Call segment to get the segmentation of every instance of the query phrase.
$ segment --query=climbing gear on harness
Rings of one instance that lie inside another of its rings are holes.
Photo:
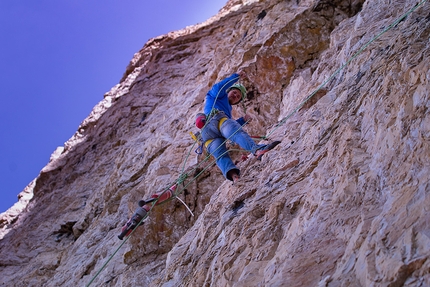
[[[203,144],[201,144],[196,148],[195,153],[200,155],[201,154],[203,153]]]
[[[203,113],[198,113],[196,116],[195,123],[196,127],[200,129],[201,129],[205,126],[206,122],[206,115]]]
[[[266,153],[271,150],[279,144],[282,142],[280,141],[275,141],[267,145],[261,149],[257,150],[255,154],[256,157],[257,155],[257,160],[261,160],[262,156]]]
[[[207,120],[208,120],[212,119],[215,115],[221,112],[220,110],[213,108],[207,118]]]
[[[240,101],[239,102],[245,99],[246,99],[247,94],[247,90],[246,89],[243,85],[239,83],[236,83],[234,84],[226,90],[227,94],[230,90],[234,89],[238,89],[241,92],[242,96]]]
[[[190,131],[189,133],[191,137],[192,137],[194,141],[198,142],[198,133],[194,134],[194,133]]]
[[[204,144],[202,140],[200,132],[197,132],[195,135],[194,133],[190,131],[189,133],[193,139],[198,145],[198,146],[195,151],[195,153],[200,154],[204,153],[203,152],[203,146]]]

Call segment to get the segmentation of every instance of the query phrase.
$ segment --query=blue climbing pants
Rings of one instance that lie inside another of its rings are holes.
[[[226,145],[226,139],[227,139],[237,144],[245,150],[254,154],[259,149],[260,149],[266,146],[256,144],[248,134],[243,130],[241,125],[237,121],[230,119],[222,112],[219,112],[213,116],[203,129],[201,133],[203,141],[207,148],[207,150],[216,160],[217,165],[226,179],[231,180],[233,179],[227,175],[230,170],[236,170],[238,174],[240,173],[239,169],[235,166],[228,153]]]

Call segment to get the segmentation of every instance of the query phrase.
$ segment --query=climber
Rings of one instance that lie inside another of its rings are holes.
[[[225,178],[235,183],[240,177],[240,170],[236,167],[228,154],[226,146],[226,139],[230,140],[256,156],[258,160],[268,151],[274,148],[281,141],[276,141],[266,145],[260,144],[256,144],[252,139],[241,127],[251,121],[250,115],[246,115],[234,121],[231,114],[233,104],[236,105],[246,98],[247,92],[245,87],[241,84],[236,82],[240,79],[245,79],[247,76],[244,71],[240,71],[215,84],[209,91],[206,96],[204,108],[204,113],[199,113],[196,118],[196,126],[202,129],[201,134],[202,140],[209,153],[215,157],[217,165],[222,172]]]
[[[173,196],[177,188],[177,184],[175,184],[169,188],[157,193],[153,194],[150,199],[146,200],[140,200],[138,203],[139,207],[138,207],[133,215],[122,228],[122,233],[117,237],[121,240],[126,236],[130,235],[131,232],[137,227],[142,224],[139,224],[142,220],[152,208],[153,206],[158,205],[167,200]]]

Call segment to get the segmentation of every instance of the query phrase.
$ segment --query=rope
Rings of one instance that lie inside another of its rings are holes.
[[[85,287],[89,287],[104,269],[116,254],[128,240],[137,229],[142,223],[149,215],[161,196],[170,189],[167,188],[153,203],[152,201],[152,205],[150,209],[146,214],[139,222],[136,227],[132,231],[115,250],[112,255],[108,258],[102,266]],[[178,192],[172,195],[172,197],[162,202],[160,205],[162,205],[176,198],[180,200],[181,199],[177,196],[183,192],[186,187],[194,181],[205,171],[212,165],[216,163],[216,159],[209,164],[201,171],[188,182],[183,188],[178,190]],[[185,203],[181,200],[182,203],[186,206],[190,213],[194,216],[192,212]],[[228,150],[219,156],[220,157],[229,152]],[[180,177],[185,179],[188,175],[187,176],[181,175]],[[209,154],[206,159],[210,157]],[[183,183],[184,181],[180,182]]]
[[[427,1],[428,0],[422,0],[422,1],[410,9],[391,24],[385,28],[385,29],[375,36],[364,45],[354,54],[339,68],[326,80],[314,91],[296,108],[289,114],[278,123],[275,127],[266,137],[267,138],[272,134],[281,126],[293,115],[300,109],[320,90],[338,74],[352,61],[360,55],[367,47],[381,36],[399,23]]]
[[[147,213],[140,221],[137,225],[135,229],[132,230],[132,231],[115,250],[111,256],[109,257],[98,271],[89,282],[86,286],[87,287],[89,287],[98,276],[104,269],[107,265],[121,248],[128,240],[131,236],[136,230],[138,226],[140,226],[143,221],[147,218],[150,212],[155,205],[158,200],[157,198],[157,200],[153,202],[151,208]]]
[[[180,197],[176,197],[187,209],[194,218],[194,215],[190,208],[188,206]]]
[[[204,125],[201,129],[202,130],[204,129],[209,122],[212,116],[215,109],[215,105],[220,93],[224,88],[226,85],[233,81],[236,81],[236,78],[235,78],[226,82],[219,90],[212,105],[211,110]],[[185,169],[185,166],[187,162],[192,150],[194,149],[196,143],[197,143],[196,140],[188,152],[183,164],[182,171],[181,173],[183,173]]]
[[[313,92],[296,108],[276,125],[274,129],[267,135],[260,138],[267,139],[278,128],[282,125],[301,108],[322,88],[329,82],[339,73],[352,61],[359,55],[373,42],[386,32],[391,29],[416,10],[428,0],[423,0],[410,9],[390,25],[370,40],[352,56],[325,81]],[[166,188],[164,192],[153,202],[151,208],[138,224],[136,228],[130,233],[116,249],[114,252],[106,261],[86,286],[86,287],[90,286],[116,254],[119,250],[128,240],[131,236],[141,224],[149,215],[163,193],[170,189]],[[164,201],[159,205],[166,203],[175,198],[180,198],[176,197],[190,184],[194,181],[205,171],[216,162],[217,158],[210,163],[189,181],[182,189],[178,188],[178,192],[172,195],[170,199]],[[185,159],[182,171],[176,183],[180,184],[185,182],[189,175],[183,172],[185,168],[185,165],[189,157],[190,153],[196,142],[195,141],[193,146]],[[215,104],[220,92],[230,81],[228,81],[219,91],[215,99],[211,112],[214,108]],[[229,152],[228,150],[221,154],[218,158]],[[230,137],[240,130],[247,122],[236,131]],[[209,154],[203,161],[204,163],[210,156]],[[191,213],[192,214],[191,210],[185,205]],[[224,143],[228,140],[227,138]],[[222,146],[221,144],[218,148]]]

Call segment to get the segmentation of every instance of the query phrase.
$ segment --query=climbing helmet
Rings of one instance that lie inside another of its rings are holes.
[[[241,101],[245,99],[247,95],[247,93],[246,89],[243,85],[239,83],[236,83],[234,84],[226,90],[227,94],[231,89],[237,89],[241,92],[242,96]]]

